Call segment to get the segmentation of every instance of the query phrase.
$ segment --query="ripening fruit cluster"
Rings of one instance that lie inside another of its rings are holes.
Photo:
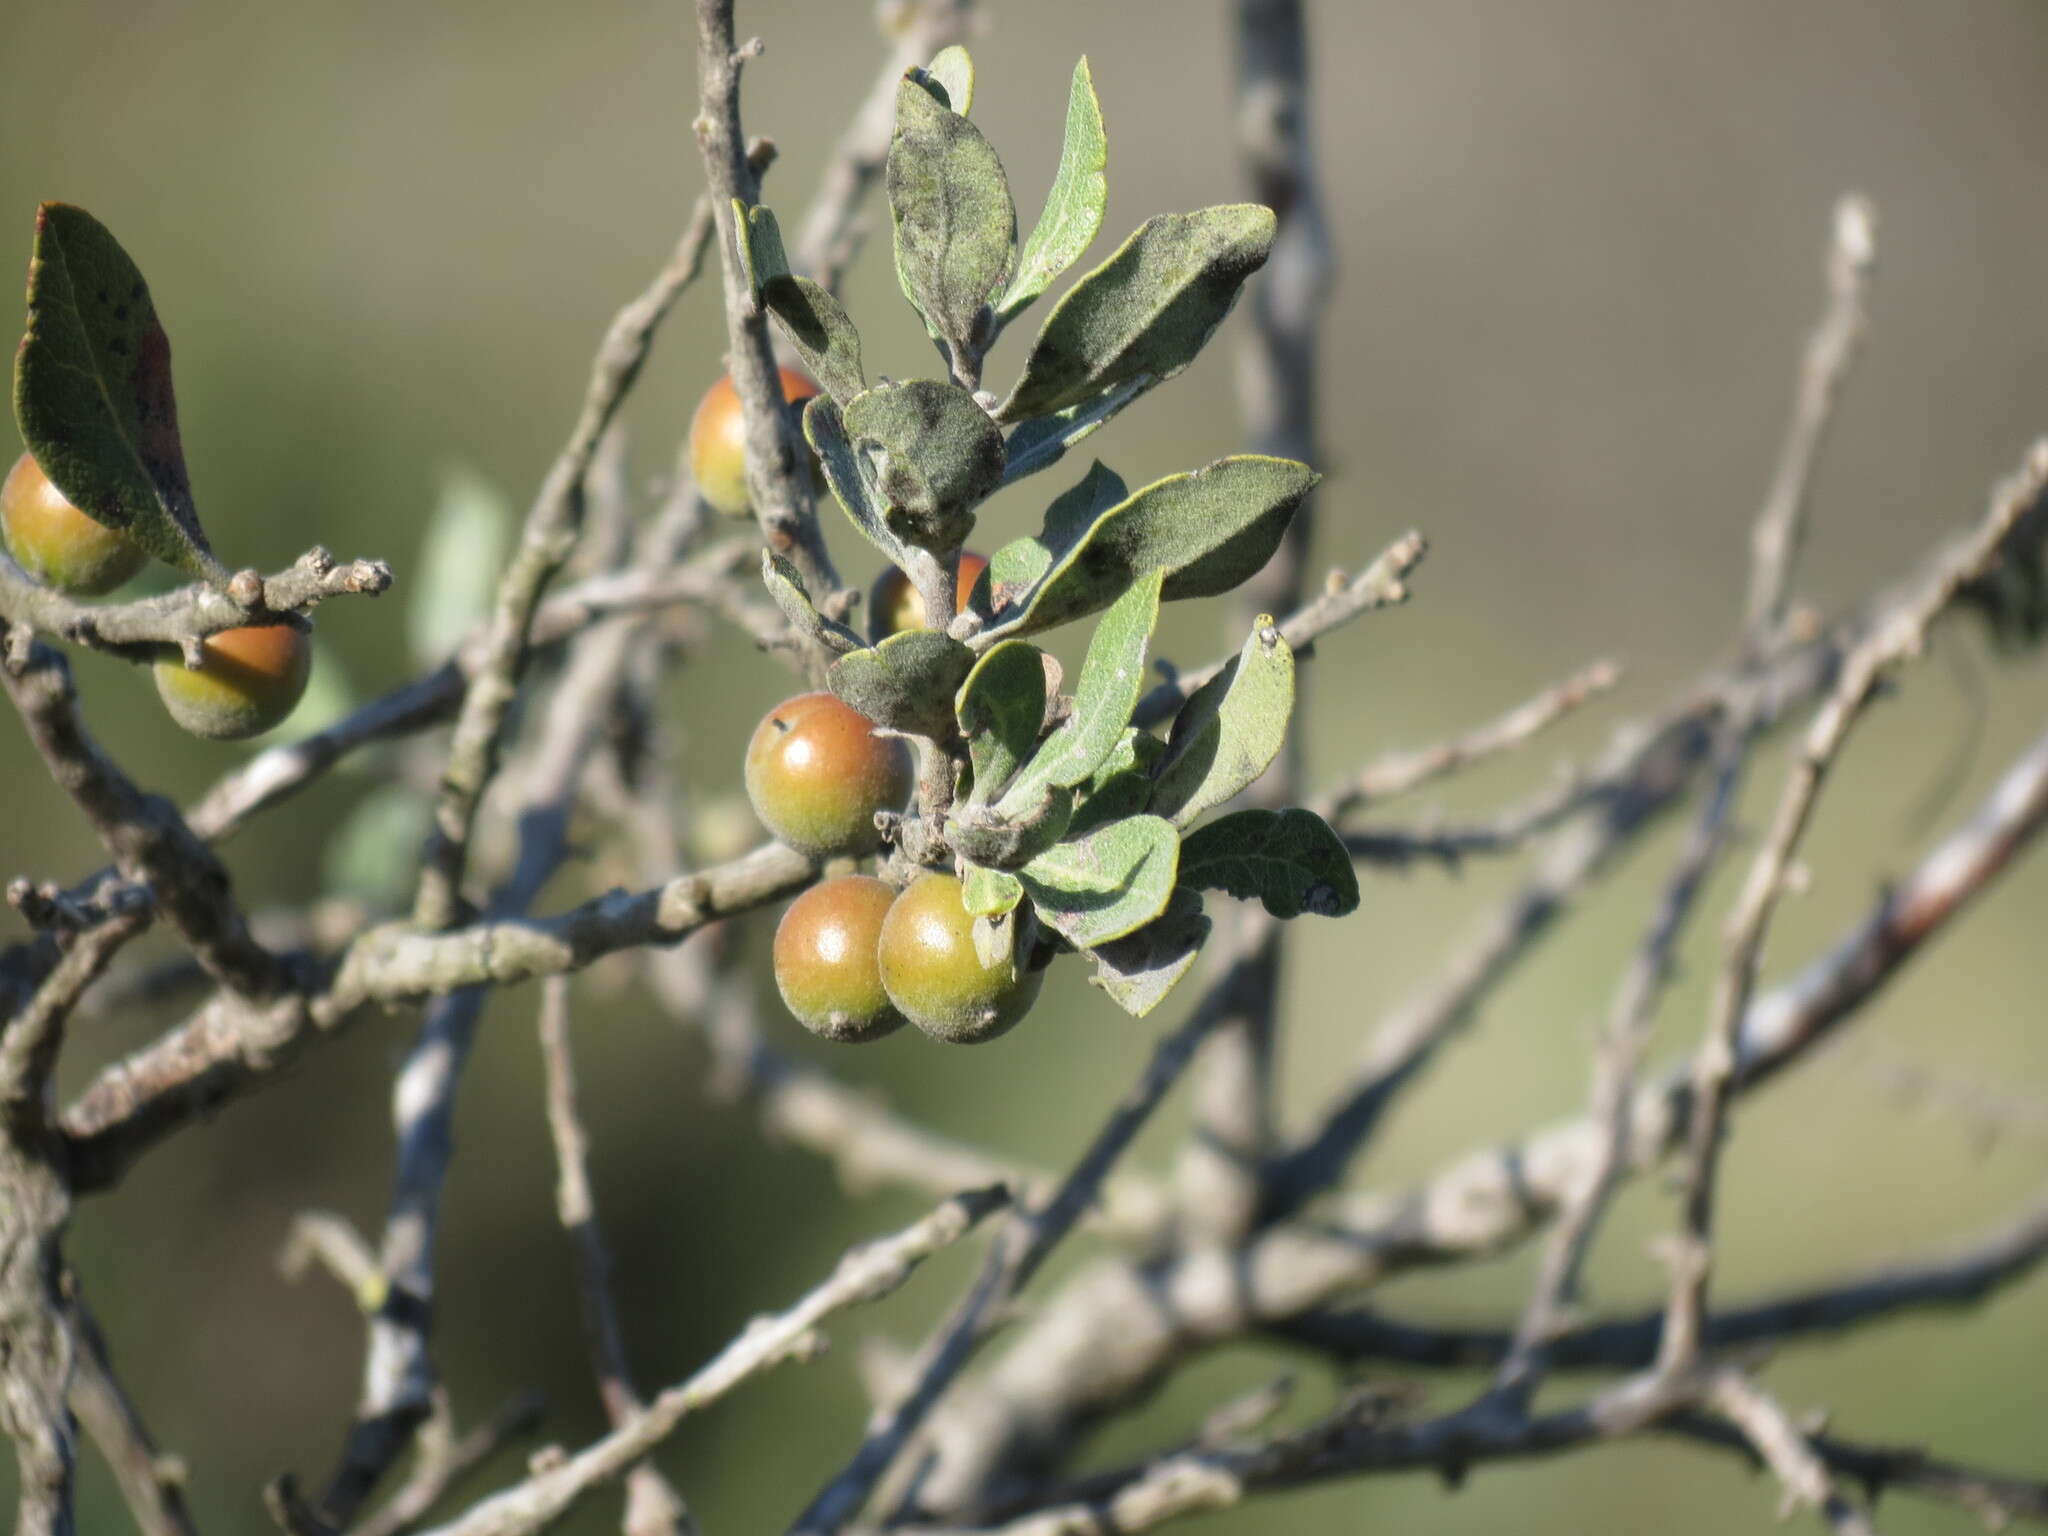
[[[309,624],[294,616],[272,624],[235,628],[210,635],[201,642],[201,665],[189,668],[174,647],[152,665],[158,693],[173,720],[191,733],[212,739],[240,739],[262,733],[285,720],[308,686],[312,656]],[[136,576],[148,555],[118,530],[99,523],[68,500],[29,453],[23,453],[0,485],[0,537],[13,561],[38,584],[76,596],[103,596]]]
[[[880,1038],[909,1022],[940,1041],[970,1043],[993,1039],[1018,1023],[1035,999],[1042,978],[1007,961],[988,966],[979,956],[958,878],[928,870],[901,891],[870,875],[846,874],[815,885],[792,902],[778,926],[773,947],[774,972],[784,1002],[805,1027],[826,1038],[850,1043]],[[876,815],[903,809],[913,785],[910,754],[901,739],[877,735],[871,721],[829,693],[808,693],[771,710],[753,735],[744,764],[747,792],[762,823],[782,841],[814,858],[858,857],[880,847]]]

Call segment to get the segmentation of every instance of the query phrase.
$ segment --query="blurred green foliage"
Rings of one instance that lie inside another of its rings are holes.
[[[1330,324],[1319,560],[1355,565],[1412,522],[1436,544],[1408,609],[1367,620],[1303,667],[1301,712],[1317,777],[1485,716],[1602,652],[1631,665],[1619,702],[1441,792],[1448,810],[1496,805],[1718,654],[1736,616],[1748,518],[1768,476],[1834,195],[1858,186],[1883,213],[1871,340],[1820,477],[1807,591],[1845,602],[1969,516],[2042,422],[2048,391],[2048,201],[2040,197],[2048,13],[2034,0],[1737,0],[1716,4],[1313,4],[1321,144],[1343,274]],[[64,197],[107,219],[146,270],[174,344],[191,478],[214,545],[229,564],[279,565],[311,542],[392,560],[404,592],[446,460],[466,460],[522,503],[566,430],[601,327],[663,257],[696,187],[686,6],[367,1],[346,7],[72,0],[0,7],[0,246],[25,261],[35,201]],[[326,1205],[374,1228],[386,1196],[388,1073],[409,1023],[370,1017],[271,1091],[178,1139],[80,1214],[71,1250],[144,1410],[191,1467],[195,1508],[214,1534],[267,1532],[256,1489],[283,1467],[323,1475],[356,1392],[359,1323],[332,1286],[286,1286],[272,1262],[293,1211]],[[1850,1039],[1739,1112],[1726,1198],[1724,1295],[1820,1275],[1972,1233],[2031,1194],[2043,1162],[2039,1129],[1983,1148],[1959,1120],[1900,1106],[1886,1064],[1934,1066],[2032,1102],[2048,1088],[2037,971],[2048,864],[2036,857],[1907,975]],[[678,1378],[757,1310],[798,1294],[848,1241],[912,1215],[909,1200],[848,1201],[814,1161],[761,1144],[743,1112],[707,1096],[702,1053],[607,965],[577,987],[580,1059],[629,1340],[648,1384]],[[573,1445],[598,1429],[552,1197],[528,991],[497,1002],[464,1095],[439,1294],[440,1359],[465,1418],[532,1384],[554,1400],[547,1435]],[[1218,5],[991,0],[975,114],[1023,188],[1048,184],[1072,58],[1085,48],[1104,97],[1117,172],[1108,227],[1240,195]],[[1780,921],[1771,969],[1795,964],[1836,931],[1945,816],[1955,814],[2041,722],[2042,659],[1995,659],[1957,630],[1855,742],[1810,844],[1815,888]],[[1673,842],[1667,829],[1503,991],[1392,1124],[1362,1177],[1393,1187],[1468,1147],[1575,1109],[1586,1089],[1585,1049]],[[1768,1378],[1793,1406],[1831,1405],[1839,1430],[2041,1470],[2048,1290],[2036,1282],[1969,1316],[1926,1318],[1787,1353]],[[1651,1443],[1478,1475],[1455,1497],[1421,1476],[1339,1486],[1183,1528],[1714,1532],[1761,1523],[1777,1497],[1726,1461]],[[943,1128],[1060,1163],[1121,1089],[1153,1033],[1063,973],[1026,1029],[975,1053],[901,1036],[833,1063]],[[835,1356],[758,1383],[677,1437],[663,1460],[715,1531],[767,1530],[849,1450],[865,1407],[848,1360],[865,1331],[912,1338],[967,1272],[955,1253],[875,1312],[839,1324]],[[1296,928],[1284,1089],[1297,1116],[1513,874],[1483,865],[1369,878],[1358,917]],[[865,6],[766,2],[741,8],[770,49],[748,72],[747,126],[783,144],[769,195],[794,210],[879,58]],[[777,668],[725,633],[669,698],[690,781],[729,788],[747,725],[787,687]],[[236,756],[170,730],[141,672],[89,657],[78,668],[94,727],[158,789],[189,798]],[[1138,485],[1232,439],[1231,369],[1219,354],[1090,443]],[[664,469],[722,345],[708,283],[673,319],[629,412],[642,476]],[[339,775],[228,846],[240,888],[259,908],[311,895],[323,839],[369,786]],[[5,874],[69,877],[99,862],[85,828],[7,729]],[[1251,1350],[1204,1361],[1099,1448],[1106,1457],[1179,1438],[1220,1395],[1298,1363]],[[1650,1184],[1627,1197],[1597,1256],[1595,1301],[1640,1302],[1662,1284],[1644,1243],[1670,1222],[1670,1200]],[[321,639],[363,694],[411,667],[402,613],[349,602],[321,613]],[[1495,1317],[1520,1297],[1528,1254],[1398,1283],[1386,1299],[1426,1316]],[[1715,950],[1712,917],[1698,924],[1664,1030],[1672,1049],[1698,1033]],[[142,1014],[79,1023],[68,1083],[170,1022]],[[1176,608],[1158,650],[1192,663],[1238,643],[1201,604]],[[870,369],[902,378],[932,364],[914,321],[864,337]],[[852,303],[890,312],[886,238],[854,273]],[[999,497],[989,544],[1037,526],[1036,484]],[[1900,1501],[1885,1512],[1891,1533],[1967,1530],[1964,1516]],[[82,1528],[120,1528],[109,1483],[92,1466]],[[1154,1163],[1172,1146],[1177,1110],[1139,1144]],[[1777,787],[1775,754],[1758,764],[1750,816]],[[866,574],[856,539],[830,527],[850,577]],[[994,354],[991,380],[1013,378],[1023,342]],[[567,1529],[614,1528],[601,1499]]]

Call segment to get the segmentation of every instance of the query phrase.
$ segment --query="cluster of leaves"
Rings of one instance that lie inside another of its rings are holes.
[[[793,567],[765,556],[767,586],[792,623],[837,656],[827,678],[835,694],[886,727],[927,738],[956,758],[958,786],[940,830],[959,867],[985,962],[1043,933],[1092,957],[1101,984],[1132,1014],[1149,1012],[1188,968],[1208,933],[1202,891],[1259,898],[1275,916],[1341,915],[1357,905],[1356,875],[1337,837],[1308,810],[1246,810],[1194,825],[1257,778],[1280,750],[1293,700],[1293,655],[1269,617],[1260,619],[1233,661],[1186,702],[1164,740],[1131,725],[1161,602],[1226,593],[1265,565],[1318,476],[1296,461],[1240,455],[1133,490],[1100,461],[1048,506],[1040,532],[996,550],[965,614],[945,630],[908,630],[872,646],[814,609]],[[1083,255],[1100,228],[1106,199],[1106,139],[1086,60],[1074,70],[1062,155],[1043,214],[1020,247],[1012,192],[994,150],[968,117],[975,75],[966,51],[954,47],[902,80],[886,177],[899,282],[947,366],[948,378],[867,382],[857,329],[831,293],[789,268],[775,216],[764,206],[734,208],[751,288],[826,390],[805,409],[804,429],[835,498],[858,531],[907,572],[924,551],[950,566],[988,496],[1059,461],[1072,445],[1195,359],[1270,250],[1276,219],[1267,208],[1236,204],[1152,218],[1051,307],[1007,396],[979,391],[984,360],[1001,333]],[[1062,695],[1060,666],[1029,637],[1100,614],[1072,696]]]

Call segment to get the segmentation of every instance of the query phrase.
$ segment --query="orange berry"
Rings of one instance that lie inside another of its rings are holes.
[[[0,485],[0,533],[9,554],[32,579],[47,587],[80,596],[104,595],[131,579],[147,561],[147,553],[115,529],[107,527],[80,510],[59,491],[30,454],[23,453]]]
[[[903,810],[914,784],[911,751],[901,738],[876,736],[873,722],[828,692],[816,692],[793,697],[769,712],[754,732],[745,756],[744,776],[748,795],[762,824],[783,843],[814,858],[861,855],[876,850],[882,840],[873,820],[877,812]]]
[[[739,398],[730,375],[722,376],[704,395],[692,418],[689,440],[692,473],[699,493],[710,507],[730,517],[748,517],[752,504],[747,483],[744,418]],[[784,400],[794,408],[821,392],[821,386],[804,372],[786,367],[779,370]]]

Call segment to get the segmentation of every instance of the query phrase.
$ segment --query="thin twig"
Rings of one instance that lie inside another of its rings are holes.
[[[1710,1270],[1715,1178],[1728,1104],[1737,1077],[1743,1027],[1769,926],[1829,769],[1888,670],[1924,647],[1928,628],[1964,586],[1994,563],[2010,530],[2048,493],[2048,440],[2034,444],[2020,470],[1997,489],[1979,526],[1936,564],[1916,595],[1846,657],[1838,681],[1816,714],[1791,769],[1767,838],[1753,862],[1729,925],[1726,958],[1717,983],[1704,1045],[1696,1057],[1685,1176],[1684,1231],[1673,1250],[1674,1276],[1664,1354],[1666,1368],[1682,1369],[1697,1359]]]
[[[839,584],[817,523],[806,449],[785,406],[764,312],[756,303],[740,260],[733,222],[734,202],[750,207],[758,201],[758,180],[746,157],[739,101],[742,66],[759,45],[735,46],[732,0],[696,0],[697,78],[700,106],[693,127],[705,165],[722,266],[728,346],[727,366],[742,408],[748,488],[756,519],[768,546],[794,564],[808,592],[830,594]]]
[[[1524,745],[1542,731],[1616,685],[1622,673],[1618,664],[1603,659],[1528,699],[1502,715],[1467,732],[1427,748],[1390,754],[1373,762],[1340,787],[1324,796],[1315,809],[1333,823],[1368,805],[1403,794],[1483,760]]]
[[[660,1393],[639,1416],[564,1462],[490,1498],[434,1532],[432,1536],[520,1536],[540,1530],[563,1515],[590,1490],[626,1472],[666,1438],[686,1416],[710,1405],[750,1378],[785,1361],[812,1353],[816,1329],[834,1314],[850,1306],[877,1299],[897,1289],[925,1259],[966,1235],[978,1222],[1007,1203],[1008,1193],[999,1186],[955,1195],[910,1228],[849,1250],[827,1280],[783,1313],[757,1318],[713,1360],[685,1381]]]
[[[588,1139],[579,1110],[570,1033],[569,985],[565,977],[544,982],[538,1024],[546,1083],[546,1116],[557,1164],[556,1212],[575,1254],[578,1293],[586,1343],[606,1415],[614,1430],[623,1428],[646,1410],[633,1380],[611,1285],[611,1260],[597,1217],[588,1171]],[[625,1536],[673,1536],[693,1528],[685,1502],[651,1459],[636,1465],[626,1476]]]
[[[920,1353],[915,1382],[897,1401],[879,1407],[852,1459],[811,1502],[792,1527],[793,1536],[826,1536],[854,1516],[998,1321],[1003,1308],[1016,1296],[1091,1204],[1109,1171],[1187,1068],[1204,1039],[1239,1003],[1235,993],[1244,973],[1233,963],[1224,966],[1187,1022],[1159,1042],[1136,1084],[1124,1095],[1058,1190],[1044,1204],[1019,1211],[996,1241],[977,1281]],[[1272,919],[1243,925],[1230,946],[1235,959],[1247,959],[1263,947]]]
[[[598,349],[577,421],[564,448],[551,467],[527,519],[521,543],[497,588],[484,660],[469,681],[448,751],[414,907],[415,920],[431,930],[450,926],[462,913],[461,887],[475,815],[496,770],[502,735],[531,651],[533,623],[544,591],[572,552],[583,519],[585,475],[610,424],[641,370],[663,317],[700,270],[704,248],[715,227],[708,200],[700,199],[671,257],[646,290],[617,313]]]

